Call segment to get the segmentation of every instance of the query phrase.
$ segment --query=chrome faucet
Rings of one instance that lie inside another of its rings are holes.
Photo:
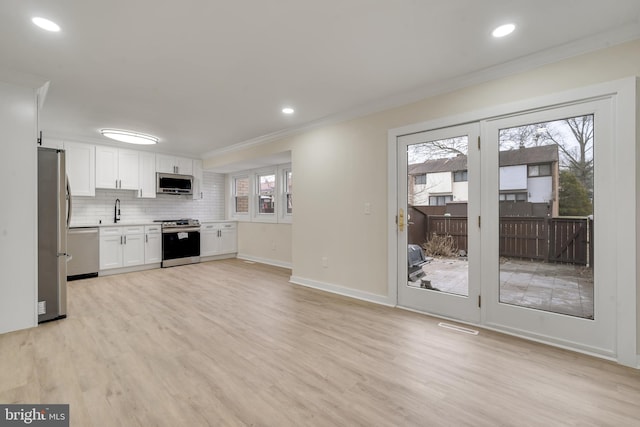
[[[114,211],[114,223],[116,223],[121,219],[120,216],[121,215],[120,208],[120,200],[118,199],[115,200]]]

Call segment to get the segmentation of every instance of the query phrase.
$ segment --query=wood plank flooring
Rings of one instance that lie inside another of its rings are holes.
[[[289,270],[228,260],[77,281],[69,283],[69,318],[36,328],[0,335],[0,403],[70,403],[71,426],[565,426],[640,426],[640,372],[609,362],[488,331],[474,336],[437,327],[439,320],[427,316],[363,302],[288,284]]]

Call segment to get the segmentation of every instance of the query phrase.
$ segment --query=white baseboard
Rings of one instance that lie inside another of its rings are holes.
[[[132,272],[141,271],[160,268],[162,263],[154,263],[152,264],[148,264],[130,267],[119,268],[104,270],[99,270],[98,275],[103,276],[113,275]]]
[[[374,294],[367,292],[344,287],[338,285],[317,281],[296,276],[291,276],[289,281],[294,284],[312,288],[365,301],[387,306],[391,307],[395,307],[395,304],[386,296]]]
[[[237,256],[238,259],[260,263],[283,268],[292,269],[292,264],[289,262],[264,258],[238,253]]]

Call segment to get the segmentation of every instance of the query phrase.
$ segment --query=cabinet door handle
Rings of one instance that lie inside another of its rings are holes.
[[[121,234],[120,239],[120,243],[122,246],[123,242],[123,237]]]
[[[148,243],[148,234],[146,234],[145,237],[145,242]]]
[[[126,234],[124,237],[124,243],[126,246]]]

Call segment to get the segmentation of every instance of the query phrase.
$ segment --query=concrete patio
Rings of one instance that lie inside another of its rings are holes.
[[[594,298],[592,269],[584,266],[527,261],[525,260],[500,258],[500,302],[568,315],[591,319],[594,314]],[[436,258],[424,265],[425,279],[430,280],[432,286],[442,292],[464,295],[468,295],[468,261],[463,258]]]

